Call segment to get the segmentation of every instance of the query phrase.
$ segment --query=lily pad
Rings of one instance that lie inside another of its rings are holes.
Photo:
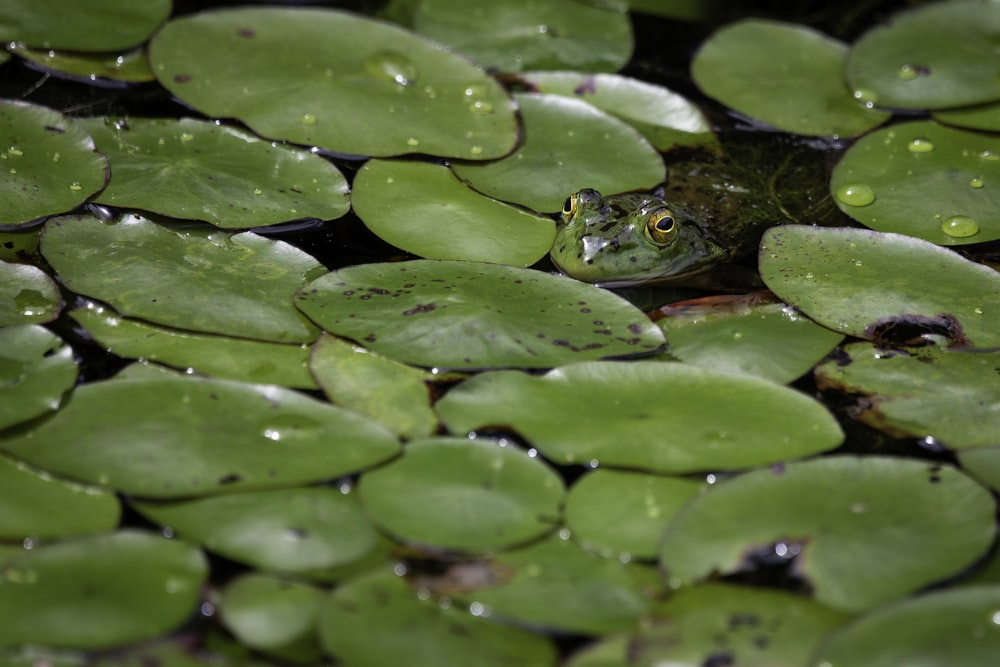
[[[205,225],[160,223],[128,213],[116,221],[105,222],[91,215],[65,216],[48,221],[43,235],[42,252],[68,289],[110,303],[120,314],[175,328],[283,343],[311,342],[318,333],[294,307],[291,295],[324,268],[306,253],[285,242],[270,240],[249,232],[230,234]]]
[[[323,335],[313,347],[309,367],[326,396],[334,403],[373,419],[402,437],[409,439],[430,436],[437,428],[437,418],[430,406],[430,392],[427,382],[434,377],[431,373],[402,364],[331,336]]]
[[[881,231],[902,233],[943,245],[959,245],[1000,239],[1000,217],[996,212],[1000,205],[1000,137],[943,126],[930,120],[896,124],[863,137],[847,151],[833,172],[830,187],[837,205],[846,213],[868,227]]]
[[[114,51],[129,48],[146,40],[167,17],[171,10],[172,0],[145,0],[137,3],[132,0],[89,0],[85,3],[67,3],[62,0],[6,0],[0,10],[0,42],[21,42],[30,47],[79,51]]]
[[[422,597],[391,570],[381,570],[354,579],[335,590],[321,610],[319,624],[321,641],[327,652],[342,662],[357,667],[383,667],[387,665],[407,665],[411,667],[439,667],[443,665],[474,665],[478,667],[507,667],[514,665],[529,667],[554,667],[556,663],[555,651],[549,639],[538,634],[496,623],[469,613],[466,609],[440,603],[437,599]]]
[[[716,139],[708,119],[697,106],[685,97],[666,88],[616,74],[593,74],[566,71],[528,72],[519,78],[539,92],[581,99],[636,128],[657,150],[664,151],[680,146],[715,145]]]
[[[949,465],[900,458],[835,456],[752,471],[720,484],[690,502],[668,527],[660,551],[661,565],[673,585],[689,584],[716,574],[729,574],[757,568],[756,558],[794,558],[793,572],[807,581],[816,600],[835,609],[857,613],[901,597],[961,571],[983,555],[995,539],[994,502],[988,491]]]
[[[854,136],[876,127],[889,118],[888,113],[867,108],[850,94],[843,82],[843,71],[847,50],[844,44],[807,27],[769,20],[747,19],[724,26],[702,44],[691,65],[691,73],[696,83],[707,95],[740,112],[781,130],[804,135],[827,136]]]
[[[308,389],[318,388],[308,369],[310,349],[306,346],[274,343],[195,333],[155,326],[139,320],[124,318],[93,303],[68,313],[95,339],[109,351],[121,357],[160,363],[183,370],[189,369],[202,374],[219,378]]]
[[[108,491],[60,480],[34,470],[21,463],[0,455],[0,539],[13,541],[61,538],[111,531],[118,525],[120,506],[116,496]]]
[[[341,11],[313,8],[247,8],[210,11],[174,19],[163,28],[150,43],[150,59],[160,83],[189,105],[210,116],[239,118],[261,136],[357,155],[387,156],[414,153],[473,159],[492,159],[510,152],[517,140],[514,105],[499,84],[474,64],[402,28]]]
[[[413,19],[414,29],[466,55],[487,68],[504,72],[561,68],[589,71],[616,71],[626,64],[632,52],[633,41],[631,27],[627,14],[615,5],[588,4],[570,0],[544,0],[528,3],[518,0],[425,0],[418,4]]]
[[[0,328],[0,430],[29,420],[59,408],[63,394],[72,388],[77,378],[77,367],[74,361],[72,349],[57,336],[39,325],[20,325]]]
[[[47,322],[56,318],[62,306],[62,298],[54,281],[42,270],[29,264],[9,263],[0,259],[0,327],[18,324],[30,324]]]
[[[264,226],[301,218],[336,219],[346,214],[349,208],[347,182],[336,167],[325,159],[306,150],[264,140],[233,127],[195,119],[148,119],[131,117],[127,119],[92,118],[81,121],[112,165],[112,178],[107,187],[94,200],[99,203],[118,207],[140,209],[176,218],[201,220],[223,228],[244,228]]]
[[[864,342],[844,347],[845,358],[826,362],[816,368],[816,379],[821,388],[844,391],[858,398],[857,416],[866,423],[895,436],[931,437],[946,448],[956,450],[1000,444],[1000,386],[997,382],[997,370],[1000,366],[1000,351],[948,351],[934,345],[889,352]]]
[[[520,268],[475,262],[417,260],[347,267],[320,277],[298,293],[296,302],[300,309],[330,333],[350,338],[379,353],[415,365],[456,369],[503,367],[546,368],[573,360],[642,354],[658,350],[663,336],[639,309],[607,291],[563,277]]]
[[[547,255],[555,236],[555,225],[551,218],[540,216],[483,196],[459,181],[448,167],[422,162],[371,160],[355,176],[352,201],[355,211],[369,229],[385,241],[418,256],[433,259],[457,259],[529,266]]]
[[[108,163],[104,156],[98,153],[92,139],[79,123],[51,109],[18,101],[0,100],[0,168],[7,172],[0,187],[0,198],[4,203],[0,224],[9,225],[27,223],[43,217],[66,212],[77,207],[104,186],[108,177]],[[0,15],[0,27],[5,23]]]
[[[996,491],[1000,491],[1000,447],[994,446],[964,450],[957,453],[957,457],[962,467],[972,475],[983,482]],[[1000,583],[999,577],[996,583]]]
[[[669,362],[644,361],[638,362],[584,362],[555,369],[540,377],[512,370],[477,375],[449,392],[437,404],[438,413],[452,433],[466,433],[479,428],[504,426],[518,433],[550,459],[559,463],[622,466],[657,472],[688,472],[752,467],[816,453],[838,446],[843,436],[834,418],[817,402],[799,392],[760,379]]]
[[[268,385],[252,385],[229,381],[162,375],[140,379],[115,379],[87,384],[77,389],[66,406],[53,417],[28,430],[0,438],[0,448],[48,471],[144,497],[164,498],[270,488],[326,480],[369,467],[397,454],[399,445],[386,430],[355,415],[290,390]]]
[[[949,250],[913,237],[846,228],[823,228],[790,225],[768,229],[762,241],[759,266],[763,280],[772,291],[816,321],[838,332],[864,338],[873,338],[896,326],[930,326],[950,336],[956,344],[981,347],[1000,346],[1000,275],[990,268],[970,261]]]
[[[940,110],[935,112],[931,115],[935,120],[945,124],[971,129],[996,132],[1000,132],[1000,103],[992,103],[966,108]]]
[[[1000,6],[986,0],[967,0],[932,4],[894,14],[889,21],[873,26],[854,43],[846,63],[846,75],[849,85],[867,100],[880,106],[919,109],[949,108],[999,100],[1000,92],[996,86],[995,36],[1000,20]]]
[[[332,488],[295,488],[264,491],[235,493],[212,497],[174,502],[132,502],[133,507],[153,521],[214,552],[236,561],[273,572],[295,573],[341,566],[365,556],[375,545],[376,531],[365,518],[355,499]]]
[[[452,168],[459,177],[481,192],[494,198],[523,205],[536,211],[557,212],[569,194],[584,188],[593,188],[609,194],[631,190],[649,189],[664,181],[665,169],[661,156],[636,130],[614,117],[581,100],[558,95],[521,93],[514,96],[520,108],[524,129],[523,141],[515,152],[505,158],[487,163],[453,163]]]
[[[9,49],[18,56],[48,71],[92,83],[97,79],[129,83],[150,82],[156,79],[149,65],[145,49],[138,48],[127,51],[106,53],[85,53],[74,51],[58,51],[50,49],[32,49],[18,43]]]
[[[1000,634],[997,630],[997,610],[1000,605],[1000,586],[978,586],[933,592],[886,606],[860,618],[832,635],[814,657],[814,664],[821,665],[863,667],[893,667],[910,664],[932,667],[977,667],[990,664],[1000,652]]]
[[[362,476],[359,487],[360,498],[370,518],[392,535],[407,542],[444,549],[480,552],[496,550],[536,538],[550,531],[559,523],[565,490],[559,476],[544,463],[515,448],[500,446],[493,442],[438,438],[413,442],[407,445],[401,458]]]
[[[33,548],[6,562],[0,575],[5,593],[0,598],[0,646],[27,644],[86,649],[101,649],[149,639],[173,630],[197,609],[201,587],[207,575],[208,566],[200,551],[186,543],[139,531],[121,531],[114,533],[87,537]]]
[[[712,296],[670,304],[654,311],[654,319],[668,337],[670,357],[698,366],[759,376],[778,383],[788,383],[808,372],[843,339],[842,335],[816,324],[794,309],[765,292],[745,295]]]

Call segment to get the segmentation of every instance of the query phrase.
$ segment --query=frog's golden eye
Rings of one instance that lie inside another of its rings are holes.
[[[651,214],[646,223],[644,231],[647,238],[653,243],[659,246],[664,246],[672,242],[677,233],[677,226],[672,213],[669,209],[659,209]]]
[[[565,200],[561,212],[564,219],[567,219],[573,215],[577,208],[578,198],[578,194],[573,194]]]

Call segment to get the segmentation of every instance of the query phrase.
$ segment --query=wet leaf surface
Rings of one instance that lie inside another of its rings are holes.
[[[145,0],[139,3],[128,0],[93,0],[86,3],[66,3],[61,0],[8,0],[0,11],[0,42],[22,42],[31,47],[91,52],[106,52],[126,49],[145,41],[167,17],[171,10],[171,0]]]
[[[78,373],[72,350],[62,339],[38,325],[18,325],[0,328],[0,430],[24,422],[59,408],[64,394],[73,387]]]
[[[9,326],[19,324],[32,324],[48,322],[57,316],[62,306],[62,298],[54,281],[43,271],[37,267],[27,264],[16,264],[0,260],[0,326]]]

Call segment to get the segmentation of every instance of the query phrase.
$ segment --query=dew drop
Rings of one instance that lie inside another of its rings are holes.
[[[473,155],[480,155],[484,152],[482,146],[476,145],[474,145],[470,147],[470,153]]]
[[[11,168],[10,167],[9,172],[12,175],[16,175],[17,173],[17,172],[16,168]]]
[[[7,151],[9,155],[14,156],[23,156],[24,154],[22,150],[16,145],[11,145]]]
[[[980,189],[984,187],[984,177],[978,176],[972,178],[969,183],[971,187],[976,189]]]
[[[260,188],[255,188],[253,192],[254,192],[255,195],[261,195],[263,194],[263,190]]]
[[[471,112],[478,115],[491,115],[494,111],[494,106],[489,102],[482,100],[475,100],[468,107]]]
[[[417,77],[417,67],[410,58],[403,54],[394,51],[382,50],[371,54],[364,60],[364,69],[370,75],[378,79],[390,82],[402,87],[411,86]]]
[[[912,80],[919,77],[923,73],[920,67],[909,64],[904,64],[899,69],[897,73],[898,78],[902,80]]]
[[[183,142],[189,142],[193,140],[194,139],[194,135],[190,133],[186,132],[185,132],[180,135],[180,140]]]
[[[875,192],[869,185],[853,183],[841,186],[836,192],[836,196],[838,200],[847,205],[854,206],[867,206],[871,204],[875,201]]]
[[[965,238],[974,236],[979,233],[980,229],[978,224],[970,217],[963,215],[954,215],[944,220],[941,226],[942,232],[951,237],[956,238]]]
[[[74,182],[70,184],[69,188],[74,191],[78,191],[82,190],[82,185],[78,182]]]
[[[858,88],[853,93],[853,97],[866,108],[870,109],[874,108],[878,101],[877,94],[873,91],[866,89]]]
[[[984,150],[979,153],[979,158],[983,160],[994,161],[1000,159],[998,155],[989,150]]]
[[[306,113],[301,116],[301,123],[305,125],[315,125],[317,122],[317,118],[314,114]]]
[[[483,97],[487,95],[487,90],[485,86],[481,84],[470,84],[464,88],[464,94],[466,97],[473,98]]]
[[[912,153],[928,153],[934,150],[934,145],[930,140],[922,138],[913,138],[908,144],[907,148]]]
[[[983,310],[981,307],[977,307],[974,309],[974,313],[977,315],[982,315],[984,311]]]
[[[407,145],[413,147],[419,146],[420,144],[420,140],[416,138],[411,136],[406,141]]]

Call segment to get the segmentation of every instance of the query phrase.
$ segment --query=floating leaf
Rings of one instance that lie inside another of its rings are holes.
[[[425,366],[464,369],[499,367],[550,367],[572,360],[641,354],[657,350],[662,345],[662,335],[643,313],[610,292],[559,276],[513,267],[474,262],[418,260],[407,262],[362,265],[335,271],[319,278],[298,293],[296,302],[300,309],[329,332],[358,341],[377,352],[404,362]]]
[[[398,453],[398,443],[386,430],[353,414],[280,387],[166,375],[145,378],[109,380],[82,385],[63,409],[34,428],[0,438],[0,448],[45,470],[145,497],[175,497],[277,487],[330,479],[374,465]]]
[[[176,328],[278,342],[310,342],[317,332],[294,308],[291,295],[322,269],[320,263],[302,251],[282,241],[269,240],[249,232],[236,234],[223,232],[206,225],[159,223],[128,213],[116,221],[106,223],[90,215],[66,216],[48,221],[43,235],[42,252],[68,289],[109,303],[121,314]]]
[[[888,120],[889,114],[867,108],[852,96],[843,84],[843,70],[847,49],[842,43],[807,27],[774,21],[747,19],[724,26],[702,44],[691,65],[692,76],[697,84],[707,95],[740,112],[784,131],[807,135],[855,136]]]
[[[0,429],[30,420],[58,408],[65,392],[72,388],[77,378],[77,367],[74,361],[72,349],[57,336],[39,325],[20,325],[0,328]]]
[[[459,259],[527,266],[535,263],[548,253],[555,236],[555,225],[551,218],[536,215],[483,196],[461,183],[447,167],[423,162],[371,160],[355,175],[352,203],[357,214],[369,229],[385,241],[418,256],[434,259]]]
[[[320,8],[226,8],[177,18],[168,23],[150,43],[150,60],[161,83],[179,98],[209,116],[238,118],[260,135],[349,154],[385,156],[413,153],[486,160],[507,154],[517,141],[514,105],[498,83],[471,62],[401,28],[347,13]]]
[[[65,76],[73,77],[89,83],[98,78],[129,83],[148,82],[155,80],[154,74],[150,68],[145,50],[139,47],[126,52],[98,53],[84,53],[73,51],[57,51],[49,49],[30,49],[17,42],[10,50],[14,53],[46,70]]]
[[[437,548],[470,551],[490,551],[525,542],[551,531],[559,521],[564,488],[560,477],[545,464],[520,450],[488,442],[438,438],[414,442],[407,445],[401,458],[362,476],[359,488],[360,498],[369,516],[389,533],[405,541]]]
[[[1000,137],[943,126],[931,121],[915,121],[896,124],[863,137],[847,151],[833,172],[830,187],[837,205],[846,213],[868,227],[881,231],[902,233],[943,245],[959,245],[1000,239],[1000,217],[996,212],[1000,206]]]
[[[613,5],[587,4],[569,0],[545,0],[529,3],[518,0],[425,0],[418,4],[413,19],[414,29],[468,56],[485,67],[504,72],[539,69],[565,68],[587,71],[616,71],[626,64],[631,54],[633,41],[628,15]]]
[[[438,413],[452,433],[466,433],[479,428],[504,426],[517,432],[547,457],[559,463],[586,463],[629,467],[658,472],[687,472],[752,467],[820,452],[838,446],[843,436],[834,418],[820,404],[799,392],[753,377],[720,372],[679,363],[646,361],[638,362],[584,362],[555,369],[540,377],[514,371],[487,372],[471,378],[445,395],[437,404]]]
[[[85,3],[67,3],[63,0],[6,0],[0,11],[0,42],[22,42],[31,47],[80,51],[116,51],[134,46],[146,40],[167,17],[171,10],[171,0],[144,0],[138,3],[131,0],[89,0]]]
[[[43,323],[55,319],[62,306],[62,298],[54,281],[43,271],[35,266],[25,264],[9,263],[0,259],[0,327],[21,324]]]
[[[873,338],[895,327],[931,327],[961,344],[984,347],[1000,345],[1000,276],[992,269],[965,259],[951,251],[912,237],[847,228],[821,228],[788,225],[769,229],[763,237],[759,263],[762,278],[771,290],[814,320],[836,331],[863,338]]]
[[[0,187],[0,200],[5,204],[0,217],[0,224],[18,224],[30,222],[40,218],[65,212],[77,207],[105,185],[108,175],[108,162],[96,149],[93,141],[79,123],[51,109],[18,101],[0,100],[0,168],[7,172]],[[5,25],[0,9],[0,26]]]
[[[716,574],[724,575],[757,568],[755,558],[795,558],[795,573],[806,580],[816,600],[836,609],[857,612],[894,600],[959,572],[983,555],[995,538],[994,502],[990,493],[951,466],[901,458],[835,456],[752,471],[714,486],[710,491],[692,500],[668,527],[660,550],[661,564],[674,585],[683,585]]]
[[[487,163],[453,163],[452,168],[458,176],[483,193],[495,198],[523,205],[540,212],[557,212],[569,194],[584,188],[592,188],[608,193],[651,188],[664,181],[665,171],[662,159],[653,147],[633,128],[583,101],[562,96],[523,93],[515,95],[524,125],[524,138],[517,150],[507,158]]]
[[[945,124],[966,128],[996,132],[1000,131],[1000,103],[991,103],[974,107],[943,110],[937,111],[931,115],[935,120]]]
[[[957,457],[964,470],[984,482],[995,490],[1000,492],[1000,447],[995,446],[970,449],[958,452]],[[996,581],[1000,584],[1000,578]]]
[[[0,646],[28,644],[86,649],[106,648],[149,639],[173,630],[197,609],[201,587],[207,575],[207,563],[199,550],[186,543],[139,531],[121,531],[36,547],[6,561],[0,576],[4,591],[0,599]]]

